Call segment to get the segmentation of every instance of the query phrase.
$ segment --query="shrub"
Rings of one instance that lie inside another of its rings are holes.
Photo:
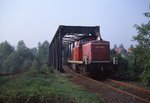
[[[140,76],[140,78],[143,84],[149,86],[150,86],[150,69],[148,68],[149,69],[145,69]]]

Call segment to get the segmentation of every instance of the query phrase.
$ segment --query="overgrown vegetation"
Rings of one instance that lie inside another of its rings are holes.
[[[119,62],[118,68],[115,75],[117,75],[119,77],[123,78],[123,77],[129,80],[141,80],[141,82],[145,85],[150,86],[150,21],[147,22],[149,23],[139,25],[135,25],[136,31],[137,29],[137,36],[136,34],[133,38],[136,42],[137,40],[138,46],[137,44],[134,48],[131,44],[130,51],[131,51],[130,53],[124,52],[124,48],[123,47],[119,48],[122,52],[118,53],[116,53],[115,49],[118,47],[115,45],[113,50],[111,52],[111,56],[113,57],[117,57]],[[150,12],[144,14],[149,20],[150,16]]]
[[[35,47],[30,49],[27,47],[23,41],[24,40],[20,41],[19,41],[16,47],[16,48],[10,45],[7,41],[0,43],[0,73],[15,73],[25,71],[31,70],[32,72],[34,69],[39,71],[41,68],[46,62],[48,54],[48,51],[49,43],[46,41],[41,44],[41,43],[38,44],[38,48]]]
[[[68,80],[61,76],[53,73],[48,73],[44,71],[40,71],[42,72],[28,72],[14,76],[8,77],[1,77],[0,80],[0,103],[101,103],[101,101],[98,95],[94,94],[91,94],[84,90],[74,85],[68,81]]]
[[[138,31],[136,36],[133,37],[136,42],[137,40],[138,44],[134,50],[134,54],[136,58],[136,66],[138,70],[138,72],[142,73],[139,75],[141,76],[139,76],[143,83],[150,86],[150,21],[147,22],[149,23],[139,25],[135,25],[135,26],[137,30]],[[148,18],[150,18],[150,12],[146,13],[145,12],[145,16]]]

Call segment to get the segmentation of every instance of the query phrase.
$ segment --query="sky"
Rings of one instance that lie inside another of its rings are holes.
[[[27,46],[31,48],[36,46],[37,48],[38,42],[43,42],[46,40],[50,43],[59,25],[83,26],[100,26],[101,37],[105,40],[109,41],[111,45],[111,49],[116,43],[118,46],[122,43],[126,49],[131,45],[135,45],[137,43],[133,41],[132,37],[137,34],[137,30],[133,26],[136,24],[140,25],[140,24],[148,22],[148,18],[144,17],[143,13],[150,11],[149,7],[150,3],[150,0],[0,0],[0,43],[6,40],[15,47],[17,45],[18,41],[23,40]]]

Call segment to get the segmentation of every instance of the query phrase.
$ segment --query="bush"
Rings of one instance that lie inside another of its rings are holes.
[[[45,64],[41,66],[40,72],[47,73],[45,74],[54,73],[53,68],[49,67],[49,66]]]
[[[149,86],[150,86],[150,69],[149,68],[145,70],[144,70],[140,76],[140,78],[143,84]]]
[[[36,72],[40,70],[40,61],[39,63],[38,59],[35,58],[32,63],[31,66],[31,70],[32,72]]]

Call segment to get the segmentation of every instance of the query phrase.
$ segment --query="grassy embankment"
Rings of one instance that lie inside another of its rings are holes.
[[[94,94],[91,94],[85,90],[82,89],[69,82],[67,79],[57,74],[53,73],[48,74],[35,72],[29,72],[21,75],[14,76],[0,77],[0,103],[101,103],[101,100],[98,95]]]

